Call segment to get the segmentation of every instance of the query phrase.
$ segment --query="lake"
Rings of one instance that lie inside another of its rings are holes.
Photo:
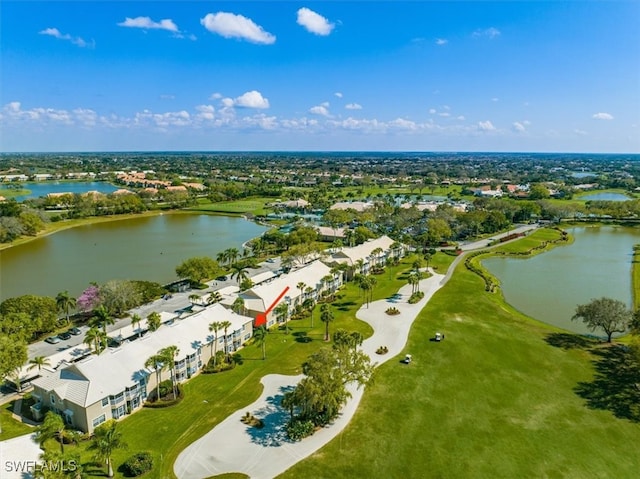
[[[134,279],[156,281],[164,284],[177,279],[175,269],[183,260],[196,256],[209,256],[215,258],[218,253],[230,247],[240,248],[243,243],[262,234],[267,228],[241,218],[198,214],[165,214],[157,216],[120,220],[77,227],[66,230],[0,251],[0,299],[27,294],[54,296],[67,289],[71,295],[77,296],[93,281],[100,283],[113,279]]]
[[[630,307],[632,303],[631,266],[633,246],[640,243],[640,229],[608,226],[604,227],[574,227],[566,229],[576,238],[573,244],[559,247],[531,258],[523,259],[493,257],[483,261],[483,265],[500,280],[505,299],[517,309],[538,320],[581,334],[591,334],[582,323],[570,321],[577,305],[587,303],[594,298],[609,297],[623,301]],[[595,335],[604,334],[596,330]]]
[[[30,190],[31,194],[15,197],[17,201],[45,196],[50,193],[73,193],[81,194],[90,191],[97,191],[106,194],[112,193],[120,188],[107,182],[62,181],[48,181],[46,182],[29,182],[20,184],[22,188]]]
[[[580,200],[591,201],[629,201],[631,198],[623,194],[610,192],[601,192],[578,197]]]

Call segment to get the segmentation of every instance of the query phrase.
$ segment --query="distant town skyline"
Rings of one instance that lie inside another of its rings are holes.
[[[447,151],[640,153],[640,3],[635,1],[460,2],[412,1],[305,2],[268,0],[243,2],[167,1],[69,2],[7,1],[2,3],[0,55],[0,152],[108,151]]]

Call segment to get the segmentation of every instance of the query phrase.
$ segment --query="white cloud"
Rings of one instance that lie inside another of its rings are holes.
[[[474,37],[487,37],[491,39],[501,35],[500,31],[494,27],[489,27],[491,28],[484,29],[480,29],[476,30],[473,34]]]
[[[461,115],[457,116],[456,119],[460,121],[464,121],[466,119],[465,116]]]
[[[586,136],[588,133],[586,131],[578,129],[574,129],[574,133],[580,136]]]
[[[237,38],[260,44],[272,44],[276,42],[276,37],[263,29],[262,27],[256,24],[250,19],[241,15],[225,12],[219,12],[215,14],[209,13],[199,22],[209,31],[225,38]]]
[[[488,120],[483,122],[478,122],[478,128],[482,131],[495,131],[496,129],[491,122],[491,121]]]
[[[513,129],[517,132],[522,132],[526,131],[526,129],[523,123],[521,122],[514,122],[513,125]]]
[[[214,92],[216,93],[211,94],[209,98],[210,100],[214,100],[222,98],[224,96],[220,93],[218,92]]]
[[[235,103],[233,99],[231,98],[222,98],[221,103],[222,103],[224,107],[229,108],[233,107]]]
[[[69,34],[63,34],[56,28],[47,28],[39,32],[39,34],[51,36],[58,39],[62,40],[69,41],[73,44],[83,48],[95,48],[95,42],[93,41],[90,43],[86,41],[80,37],[73,37]]]
[[[124,21],[117,24],[119,26],[123,27],[147,29],[157,29],[169,31],[175,33],[179,33],[179,30],[176,24],[170,19],[163,19],[158,22],[153,21],[150,17],[138,16],[140,17],[132,18],[126,17]]]
[[[303,7],[297,11],[297,23],[302,26],[308,31],[317,35],[326,36],[330,34],[335,25],[329,22],[326,18],[307,8]]]
[[[215,119],[215,108],[211,105],[199,105],[195,107],[198,112],[196,118],[204,120],[210,121]]]
[[[404,130],[408,130],[412,131],[418,129],[418,125],[413,121],[407,120],[401,118],[397,118],[397,119],[390,121],[389,124],[390,127]]]
[[[259,91],[254,90],[245,93],[234,100],[234,105],[239,107],[264,109],[269,108],[269,103],[268,99],[264,98]]]
[[[449,117],[451,116],[449,112],[445,111],[446,112],[442,112],[438,113],[439,116],[444,117]]]
[[[361,110],[362,108],[362,106],[360,104],[356,103],[350,103],[346,105],[345,104],[345,108],[349,110]]]
[[[600,112],[593,115],[592,116],[593,119],[604,120],[613,120],[614,118],[611,114],[603,112]]]
[[[429,113],[432,114],[436,114],[437,112],[437,110],[433,108],[431,108],[430,110],[429,108]]]
[[[324,104],[322,105],[315,106],[309,109],[309,112],[313,114],[328,117],[330,117],[330,114],[326,106]]]
[[[447,44],[448,42],[448,40],[446,39],[439,38],[435,40],[435,44],[439,46],[442,46]]]
[[[335,92],[334,95],[339,98],[342,98],[343,96],[344,95],[340,92]]]

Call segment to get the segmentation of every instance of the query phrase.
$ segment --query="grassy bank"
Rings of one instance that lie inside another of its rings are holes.
[[[267,204],[276,201],[272,198],[251,198],[241,200],[220,202],[212,203],[205,199],[201,199],[196,206],[187,209],[191,211],[196,211],[218,213],[229,215],[237,215],[252,214],[256,216],[263,216],[273,211],[273,209],[266,206]]]
[[[621,417],[620,396],[624,381],[608,368],[606,374],[594,373],[594,365],[603,370],[612,366],[607,350],[581,337],[560,332],[524,317],[504,302],[501,295],[485,293],[483,281],[461,264],[448,284],[435,295],[414,323],[405,353],[413,354],[413,363],[408,367],[392,360],[380,367],[354,418],[346,430],[326,446],[282,475],[286,478],[408,477],[483,478],[545,477],[550,478],[635,477],[638,471],[637,444],[640,439],[640,424]],[[429,342],[435,331],[446,332],[446,340],[440,343]]]
[[[632,260],[632,267],[631,271],[632,279],[633,310],[636,311],[640,308],[640,265],[639,267],[640,259],[640,244],[634,246]]]
[[[8,199],[13,198],[18,196],[22,196],[29,195],[32,191],[28,189],[16,189],[4,188],[0,188],[0,196],[1,196]]]

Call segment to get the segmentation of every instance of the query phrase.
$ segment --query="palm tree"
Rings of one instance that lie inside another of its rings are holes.
[[[239,288],[242,282],[248,279],[248,269],[246,265],[239,263],[234,263],[231,267],[232,272],[230,277],[237,280]]]
[[[177,385],[176,365],[175,360],[179,353],[180,352],[178,347],[174,345],[170,345],[160,350],[158,354],[165,359],[166,364],[167,364],[170,371],[172,383],[173,394],[175,399],[177,398],[176,383]]]
[[[223,264],[227,262],[228,256],[225,251],[222,252],[218,253],[217,257],[216,255],[216,260],[221,264]]]
[[[76,299],[69,295],[68,291],[65,291],[58,294],[55,299],[58,310],[65,313],[66,324],[69,324],[69,313],[70,309],[75,309],[76,305]]]
[[[198,294],[192,294],[188,296],[189,301],[193,304],[197,304],[196,303],[200,297]]]
[[[364,260],[362,259],[358,259],[355,263],[355,265],[354,265],[357,271],[356,275],[357,274],[363,274],[364,262]]]
[[[314,325],[313,317],[313,313],[316,306],[316,302],[313,298],[309,297],[304,301],[302,306],[310,313],[311,325],[312,330]]]
[[[58,414],[52,411],[48,411],[45,416],[43,423],[36,428],[36,440],[42,449],[44,444],[48,439],[57,438],[60,443],[60,450],[64,455],[64,440],[65,424],[63,418]]]
[[[44,356],[37,356],[29,361],[30,366],[29,364],[28,370],[31,370],[37,367],[39,372],[43,366],[51,366],[50,362],[48,358]]]
[[[207,303],[208,305],[220,302],[222,299],[222,295],[217,291],[211,292],[207,299]]]
[[[105,332],[101,330],[96,326],[92,326],[85,334],[84,340],[83,342],[90,347],[94,346],[93,347],[95,355],[99,355],[103,351],[106,346],[107,336]]]
[[[237,314],[243,314],[245,309],[245,307],[244,300],[240,297],[236,298],[236,299],[232,305],[232,311],[233,311]]]
[[[229,363],[229,358],[230,356],[228,350],[228,344],[227,334],[228,328],[232,326],[231,322],[227,320],[220,322],[220,325],[224,331],[224,340],[225,354],[226,362]]]
[[[257,328],[253,331],[253,335],[255,339],[257,344],[262,347],[262,359],[265,360],[266,358],[266,342],[268,331],[266,327],[263,325]]]
[[[122,439],[122,435],[117,429],[117,422],[114,420],[109,420],[95,429],[93,439],[89,449],[96,451],[96,459],[100,461],[104,460],[107,467],[107,475],[110,479],[114,475],[111,458],[113,453],[118,449],[123,449],[127,447]]]
[[[166,365],[165,360],[161,355],[155,354],[150,357],[145,361],[144,366],[150,369],[154,369],[156,374],[156,400],[160,400],[160,392],[159,387],[161,380],[161,374],[164,369]]]
[[[211,346],[213,350],[212,353],[213,362],[214,368],[216,365],[217,346],[218,340],[218,331],[222,329],[222,322],[212,322],[209,326],[209,331],[214,333],[214,338],[212,341]]]
[[[147,324],[150,331],[155,331],[160,327],[161,323],[161,318],[160,314],[156,312],[153,312],[148,315],[147,320]]]
[[[274,311],[279,319],[281,319],[284,321],[285,329],[285,334],[288,334],[288,313],[289,307],[288,303],[284,302],[279,303],[274,309]]]
[[[229,248],[225,251],[229,265],[233,264],[238,258],[240,254],[238,249],[236,248]]]
[[[115,324],[114,318],[110,315],[108,310],[102,305],[93,310],[93,321],[95,325],[100,326],[105,334],[107,333],[106,329],[107,325],[111,325]]]
[[[286,409],[290,411],[290,421],[293,421],[294,417],[294,410],[297,402],[295,395],[295,390],[291,390],[284,393],[281,403],[281,406]]]
[[[427,268],[429,268],[431,259],[432,259],[432,254],[427,252],[427,253],[424,254],[424,258],[427,264]]]
[[[302,282],[298,282],[296,286],[300,291],[300,305],[304,300],[304,291],[307,286],[306,283]]]
[[[138,326],[138,337],[142,336],[141,335],[141,330],[140,326],[142,319],[138,314],[133,314],[132,316],[131,323],[132,327],[136,328],[135,327],[137,323]]]
[[[379,247],[376,247],[371,253],[371,254],[375,259],[375,265],[378,266],[379,266],[379,260],[380,256],[383,252],[383,249]]]
[[[321,320],[325,325],[325,336],[324,340],[328,342],[330,338],[329,331],[329,323],[333,321],[334,317],[329,304],[321,304]]]

